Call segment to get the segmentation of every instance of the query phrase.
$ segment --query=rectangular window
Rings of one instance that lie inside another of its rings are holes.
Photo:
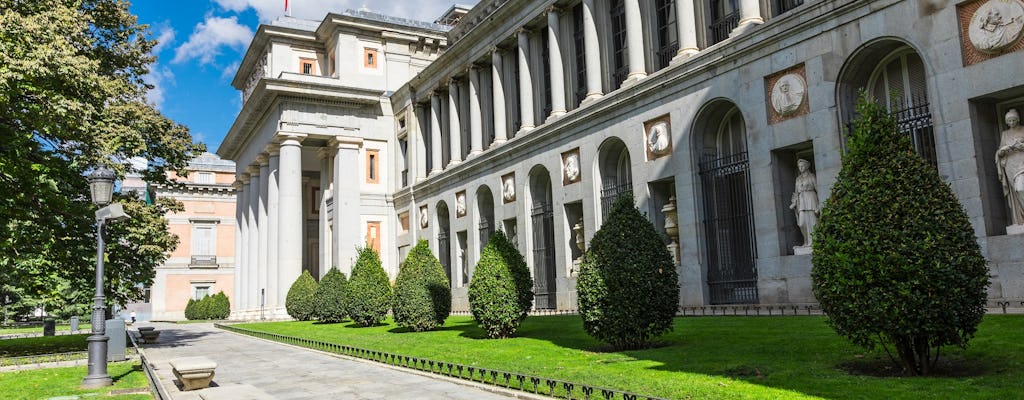
[[[191,228],[190,247],[191,265],[201,267],[217,267],[216,246],[216,227],[215,223],[209,222],[193,222]]]
[[[402,233],[408,232],[410,227],[410,221],[408,212],[404,212],[398,215],[399,225]]]
[[[675,4],[676,0],[656,0],[657,29],[656,36],[658,41],[657,56],[657,68],[660,69],[667,67],[676,54],[679,48],[677,36]]]
[[[366,153],[367,164],[366,168],[366,183],[379,183],[379,154],[377,150],[367,150]]]
[[[194,292],[193,299],[198,300],[202,299],[205,297],[210,295],[210,291],[211,287],[209,286],[194,286]]]
[[[312,75],[316,74],[315,67],[316,60],[312,59],[302,58],[300,60],[300,73],[307,75]]]
[[[364,67],[376,69],[378,65],[379,61],[378,56],[378,52],[376,49],[368,48],[364,48],[364,58],[363,56],[364,63]]]
[[[627,52],[630,51],[627,46],[625,8],[624,0],[613,0],[610,9],[611,35],[611,40],[610,44],[612,53],[612,86],[613,90],[619,88],[628,75]]]
[[[372,221],[367,223],[366,242],[368,247],[372,248],[380,254],[381,235],[380,237],[380,221]]]
[[[195,183],[202,184],[215,184],[215,174],[211,172],[196,172]]]

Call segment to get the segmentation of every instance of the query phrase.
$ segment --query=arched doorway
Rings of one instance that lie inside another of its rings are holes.
[[[557,307],[556,296],[556,280],[554,227],[552,194],[550,174],[546,168],[538,166],[531,171],[530,178],[530,193],[533,264],[534,291],[535,295],[534,309],[553,309]]]
[[[624,143],[619,138],[612,138],[605,141],[599,148],[598,165],[598,172],[600,177],[601,209],[602,222],[607,216],[614,202],[623,194],[632,192],[631,162],[629,153]]]
[[[444,201],[439,201],[436,207],[437,229],[436,228],[437,246],[437,256],[451,285],[452,279],[451,256],[451,240],[450,223],[448,207]]]
[[[490,188],[485,185],[479,188],[476,193],[478,223],[478,253],[481,252],[488,242],[495,229],[494,212],[494,203],[492,194]]]
[[[702,206],[702,220],[705,236],[704,260],[707,266],[707,282],[711,304],[757,303],[757,288],[756,253],[750,185],[749,164],[744,120],[738,108],[729,101],[718,101],[707,106],[693,132],[698,132],[696,149],[701,152],[699,156],[699,173],[701,178]]]

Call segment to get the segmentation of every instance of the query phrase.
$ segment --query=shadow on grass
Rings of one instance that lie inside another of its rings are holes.
[[[129,375],[133,373],[143,371],[142,364],[134,364],[131,369],[127,370],[121,374],[115,375],[111,375],[111,380],[115,383]]]

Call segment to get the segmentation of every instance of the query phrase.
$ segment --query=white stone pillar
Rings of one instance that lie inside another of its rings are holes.
[[[626,79],[627,82],[634,82],[647,76],[645,64],[643,33],[642,21],[640,9],[639,0],[624,0],[627,43],[627,48],[629,69],[629,73]]]
[[[506,111],[505,92],[503,83],[502,56],[500,50],[495,47],[492,50],[492,96],[493,118],[495,138],[492,145],[499,145],[507,141],[507,128]]]
[[[361,196],[360,183],[363,177],[354,172],[359,170],[360,152],[363,142],[362,138],[337,136],[330,143],[336,150],[334,160],[334,184],[333,188],[334,204],[334,237],[337,251],[332,257],[340,271],[344,272],[347,276],[351,276],[351,268],[357,257],[355,250],[356,246],[366,246],[361,237],[363,232],[360,209],[360,200]]]
[[[259,240],[259,232],[265,228],[259,218],[259,214],[260,194],[262,193],[261,184],[260,170],[258,166],[250,165],[248,170],[251,178],[249,196],[249,239],[248,264],[245,275],[243,275],[245,304],[250,319],[253,315],[252,311],[258,307],[257,298],[255,294],[258,283],[260,251]]]
[[[729,36],[733,36],[742,33],[756,25],[764,23],[764,21],[760,13],[760,0],[739,0],[739,9],[740,17],[737,28],[732,31]]]
[[[595,100],[603,96],[603,90],[601,80],[600,48],[599,46],[595,15],[595,0],[583,0],[583,7],[584,57],[586,72],[586,78],[587,94],[581,104],[586,104]]]
[[[430,116],[432,167],[429,175],[433,175],[443,170],[442,149],[443,144],[442,139],[440,121],[441,110],[440,95],[436,92],[431,94],[431,105]]]
[[[469,70],[469,109],[470,125],[469,129],[470,141],[470,150],[469,157],[474,157],[480,154],[483,150],[483,137],[481,105],[480,88],[480,68],[474,64]]]
[[[676,25],[679,44],[679,49],[673,61],[684,59],[699,52],[697,41],[697,37],[695,13],[695,5],[693,0],[677,0],[675,4],[675,9],[677,20]]]
[[[319,183],[321,196],[321,200],[318,204],[319,208],[318,217],[319,225],[318,234],[319,246],[318,253],[320,260],[319,264],[322,272],[329,271],[332,265],[329,259],[331,244],[328,233],[329,229],[328,224],[329,218],[326,205],[327,194],[331,183],[331,171],[330,167],[331,155],[331,147],[322,147],[317,152],[320,162],[320,176]]]
[[[462,143],[461,141],[462,135],[458,95],[459,89],[458,81],[454,78],[449,80],[448,102],[450,157],[448,166],[453,166],[462,162]]]
[[[306,135],[298,134],[285,134],[279,133],[280,142],[279,171],[279,215],[278,244],[279,279],[280,284],[277,295],[278,304],[285,304],[288,289],[301,274],[302,270],[302,254],[304,247],[301,241],[303,236],[302,229],[303,210],[302,203],[302,141]]]
[[[280,212],[280,152],[277,143],[266,146],[269,160],[267,198],[268,227],[267,252],[267,268],[266,299],[267,317],[273,317],[276,309],[285,305],[278,297],[282,283],[280,279],[279,246]]]
[[[550,84],[551,89],[552,109],[550,114],[547,118],[550,120],[566,113],[566,99],[564,79],[565,74],[562,57],[559,10],[552,6],[548,11],[548,27],[547,32],[548,36],[549,52]]]
[[[260,230],[258,235],[259,255],[257,266],[257,283],[254,291],[256,298],[255,307],[258,311],[265,304],[262,294],[266,291],[268,280],[268,265],[269,247],[268,243],[269,237],[268,196],[269,182],[269,160],[266,154],[260,154],[256,159],[260,167],[260,188],[258,210],[258,215],[257,217]]]
[[[233,319],[238,319],[242,309],[242,278],[246,260],[248,237],[247,205],[248,199],[247,187],[249,181],[249,177],[247,173],[240,173],[238,179],[235,184],[236,222],[235,252],[233,256],[234,262],[234,286],[232,291],[233,295],[231,300],[232,316]]]
[[[519,132],[531,130],[535,127],[534,108],[534,98],[531,69],[529,59],[529,32],[523,28],[518,31],[518,51],[519,73],[519,94],[521,123]]]

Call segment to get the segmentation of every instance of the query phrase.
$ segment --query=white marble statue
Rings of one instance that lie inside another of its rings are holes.
[[[1024,4],[1019,0],[990,0],[978,8],[972,16],[968,28],[968,36],[973,47],[982,52],[992,54],[998,53],[1013,45],[1020,39],[1024,22]]]
[[[806,84],[801,76],[794,73],[790,73],[781,77],[774,83],[771,93],[771,103],[773,108],[779,115],[786,116],[793,114],[799,109],[803,102],[806,89]]]
[[[465,192],[461,192],[456,195],[456,216],[461,217],[466,215],[467,208],[466,201],[466,196]]]
[[[812,246],[812,233],[818,221],[818,217],[820,213],[819,200],[816,188],[816,176],[810,169],[810,162],[804,159],[799,159],[798,164],[799,174],[796,179],[794,192],[791,201],[790,209],[794,210],[797,218],[797,222],[804,239],[803,245],[794,247],[795,254],[807,254]]]
[[[668,125],[665,121],[660,121],[652,125],[648,131],[648,136],[647,140],[648,150],[653,154],[658,156],[663,155],[668,151],[670,141]]]
[[[579,160],[579,155],[575,153],[567,155],[564,164],[564,169],[565,177],[568,182],[575,182],[579,179],[580,175]]]
[[[1024,231],[1024,128],[1020,124],[1020,117],[1017,109],[1011,109],[1005,115],[1006,129],[1001,132],[1000,143],[996,155],[997,170],[1010,211],[1010,219],[1013,226],[1020,227],[1015,229],[1007,229],[1013,233]]]
[[[420,225],[421,228],[427,228],[429,223],[429,217],[428,210],[426,206],[422,206],[419,211],[419,215]]]
[[[502,186],[502,194],[503,198],[506,203],[514,201],[516,198],[515,183],[514,176],[510,175],[503,179]]]

